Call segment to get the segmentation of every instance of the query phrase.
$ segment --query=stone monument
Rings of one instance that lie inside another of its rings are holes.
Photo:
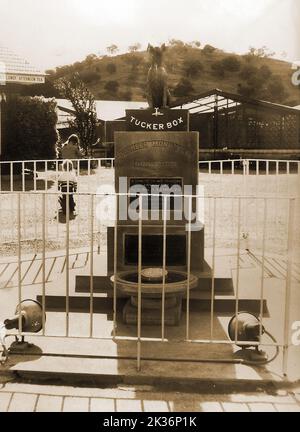
[[[116,284],[118,290],[130,297],[123,310],[124,323],[133,324],[137,323],[137,300],[139,283],[138,266],[138,220],[130,217],[123,210],[134,206],[138,209],[138,193],[142,193],[142,225],[141,246],[142,263],[141,276],[142,320],[143,324],[161,324],[161,315],[163,286],[165,294],[165,325],[178,325],[181,315],[183,294],[198,285],[198,275],[203,271],[204,259],[204,226],[200,223],[191,232],[189,238],[187,215],[187,200],[182,196],[188,186],[190,195],[197,194],[198,176],[198,162],[199,140],[197,132],[189,132],[189,112],[185,110],[174,110],[164,107],[152,107],[148,109],[126,110],[126,132],[115,132],[115,189],[117,193],[129,193],[133,195],[120,197],[118,204],[117,237],[115,243],[114,239],[115,228],[108,227],[108,272],[111,277],[112,284]],[[163,264],[164,234],[163,216],[167,213],[168,218],[165,224],[165,264]],[[190,212],[196,212],[197,200],[190,198]],[[114,275],[114,247],[116,242],[117,269]],[[152,96],[152,100],[165,101],[163,95]],[[158,91],[165,92],[163,85]]]

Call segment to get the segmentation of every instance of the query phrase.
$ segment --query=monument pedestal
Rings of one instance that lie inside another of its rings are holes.
[[[142,298],[142,306],[141,323],[144,325],[162,325],[162,300],[157,298],[153,299],[147,298]],[[182,304],[182,296],[173,296],[165,299],[165,326],[175,326],[179,324],[181,318]],[[137,297],[131,297],[127,302],[123,310],[123,320],[125,324],[136,325],[138,320],[138,304]]]
[[[123,319],[126,324],[137,324],[138,316],[137,290],[141,289],[141,324],[161,325],[162,317],[162,290],[164,285],[165,301],[165,326],[178,325],[181,317],[182,299],[187,290],[197,288],[198,278],[195,274],[203,271],[204,257],[204,227],[197,217],[198,201],[197,193],[198,179],[199,141],[198,132],[188,132],[188,112],[181,110],[127,110],[127,132],[115,132],[115,188],[120,197],[118,204],[118,217],[116,229],[108,229],[108,273],[112,274],[111,282],[116,284],[117,292],[130,296],[123,310]],[[166,272],[165,279],[143,279],[143,272]],[[143,220],[140,233],[138,219]],[[164,218],[166,218],[166,230],[164,235]],[[193,224],[190,235],[187,227]],[[140,283],[138,271],[142,272]],[[138,194],[142,195],[141,201]]]

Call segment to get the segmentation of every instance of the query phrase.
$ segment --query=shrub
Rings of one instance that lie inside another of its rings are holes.
[[[99,81],[101,78],[100,74],[98,72],[91,70],[86,70],[79,73],[80,77],[85,83],[89,83],[95,81]]]
[[[184,97],[190,95],[192,92],[193,94],[194,89],[191,82],[187,79],[186,78],[182,78],[180,82],[175,87],[173,92],[174,96],[179,97]]]
[[[49,159],[55,158],[55,147],[58,137],[56,126],[57,122],[56,103],[54,100],[46,100],[40,97],[30,97],[10,96],[5,105],[5,111],[3,128],[4,130],[3,138],[4,144],[4,159],[9,160]]]
[[[104,89],[113,94],[116,94],[119,88],[119,83],[116,81],[109,81],[105,84]]]
[[[265,65],[264,65],[260,67],[260,75],[261,75],[263,79],[267,80],[272,76],[272,72],[269,66]]]
[[[269,101],[274,102],[280,103],[284,101],[287,95],[285,89],[285,87],[281,78],[279,75],[274,75],[269,81],[269,83],[266,90],[266,96],[265,96]]]
[[[232,55],[227,57],[222,60],[222,64],[225,70],[226,70],[230,72],[235,72],[239,71],[241,67],[241,63],[236,56]]]
[[[106,69],[109,74],[113,74],[116,73],[117,69],[116,65],[114,65],[116,64],[111,62],[107,64]]]
[[[258,68],[254,67],[256,66],[250,64],[246,64],[242,69],[240,73],[240,77],[244,80],[247,80],[258,74]]]
[[[187,59],[184,63],[184,71],[187,76],[192,78],[198,76],[203,70],[203,66],[200,60],[196,59]]]
[[[206,45],[205,45],[202,51],[205,55],[209,55],[213,53],[216,49],[216,48],[208,44]]]
[[[220,60],[219,60],[212,63],[211,68],[214,74],[215,75],[219,77],[223,77],[225,76],[225,72],[223,64],[224,63]]]

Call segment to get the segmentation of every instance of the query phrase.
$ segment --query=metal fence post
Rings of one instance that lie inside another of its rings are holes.
[[[165,337],[165,297],[166,269],[166,233],[167,223],[166,225],[167,219],[167,196],[164,196],[163,199],[163,264],[162,262],[163,269],[162,290],[162,313],[161,317],[162,329],[162,341],[164,341]]]
[[[64,192],[66,199],[66,266],[65,264],[66,272],[66,303],[66,335],[68,338],[69,334],[69,314],[70,310],[69,299],[69,223],[70,219],[69,198],[69,192]],[[69,191],[69,184],[67,190]]]
[[[42,308],[43,318],[42,316],[43,322],[43,335],[45,335],[45,314],[46,306],[45,302],[46,288],[46,257],[45,253],[46,243],[46,232],[45,228],[46,218],[46,198],[45,193],[42,193]]]
[[[188,199],[188,234],[187,249],[188,247],[187,254],[187,288],[186,297],[187,295],[186,302],[186,340],[189,340],[190,336],[190,291],[191,259],[191,230],[192,208],[192,196],[189,196]]]
[[[141,325],[142,303],[142,266],[142,230],[143,204],[142,195],[139,195],[139,209],[138,232],[138,307],[137,330],[137,370],[140,371],[141,369]]]
[[[21,195],[19,192],[17,195],[17,230],[18,252],[18,297],[19,305],[22,301],[22,271],[21,267],[22,263],[21,258],[21,209]],[[18,322],[19,331],[18,329],[19,334],[21,334],[23,330],[22,325],[22,315],[23,314],[19,313],[19,324]]]
[[[213,198],[213,204],[214,202],[213,211],[213,243],[212,248],[213,246],[212,255],[212,264],[211,285],[211,315],[210,334],[210,338],[212,342],[213,340],[214,326],[214,308],[215,286],[215,258],[216,228],[216,198]]]
[[[295,199],[289,199],[289,215],[288,228],[287,251],[287,268],[286,277],[285,300],[284,325],[284,336],[283,359],[283,372],[284,376],[287,376],[288,368],[288,355],[290,331],[290,315],[291,299],[292,277],[293,252],[294,238],[295,204]]]
[[[239,280],[240,260],[240,244],[241,224],[240,218],[241,214],[241,199],[239,196],[238,201],[238,214],[237,245],[237,259],[236,280],[236,288],[235,309],[235,316],[237,316],[239,311]],[[238,339],[238,320],[236,320],[235,333],[235,343],[237,343]]]
[[[117,248],[118,242],[117,238],[118,234],[118,215],[119,195],[114,195],[116,201],[115,202],[115,215],[114,236],[114,269],[113,290],[113,338],[117,337],[116,336],[116,331],[117,323],[116,325],[117,315],[117,286],[116,282],[117,270],[117,265],[118,253]]]

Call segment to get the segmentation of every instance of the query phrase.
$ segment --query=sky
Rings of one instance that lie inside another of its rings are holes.
[[[24,57],[34,65],[44,69],[48,69],[82,60],[90,53],[101,55],[107,54],[106,47],[115,43],[122,52],[126,52],[129,45],[139,42],[144,49],[148,43],[159,44],[173,38],[187,42],[197,40],[203,45],[208,43],[229,52],[244,53],[252,46],[258,48],[266,45],[271,51],[275,51],[278,58],[283,58],[281,53],[286,52],[285,60],[292,61],[300,60],[300,0],[0,0],[0,44],[4,45]]]

